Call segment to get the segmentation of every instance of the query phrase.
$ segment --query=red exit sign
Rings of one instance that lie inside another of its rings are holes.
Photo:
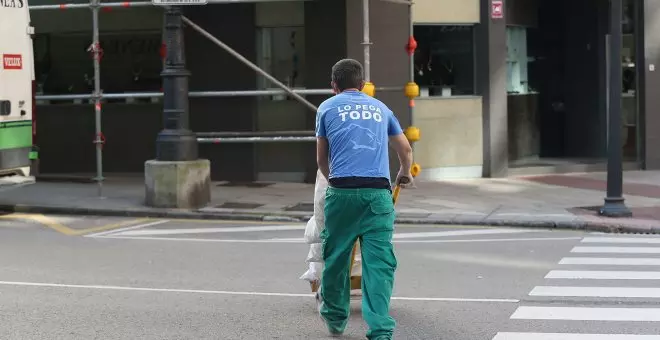
[[[18,70],[22,69],[22,55],[18,54],[3,54],[3,68],[9,70]]]

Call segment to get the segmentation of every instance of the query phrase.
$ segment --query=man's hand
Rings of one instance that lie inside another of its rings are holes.
[[[390,142],[393,148],[396,152],[398,156],[400,163],[400,170],[397,176],[395,184],[399,184],[403,188],[409,188],[413,186],[413,177],[410,172],[412,165],[412,149],[408,140],[403,134],[399,134],[391,137]]]
[[[402,188],[410,188],[414,187],[414,180],[409,167],[407,170],[402,167],[402,169],[401,167],[397,176],[395,184],[400,186]]]

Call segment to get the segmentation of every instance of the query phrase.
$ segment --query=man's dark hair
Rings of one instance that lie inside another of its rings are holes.
[[[337,62],[332,68],[332,80],[336,85],[340,91],[353,88],[360,89],[363,81],[363,67],[359,61],[352,59],[344,59]]]

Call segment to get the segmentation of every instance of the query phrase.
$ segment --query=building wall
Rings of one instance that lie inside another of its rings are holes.
[[[422,140],[415,145],[415,161],[421,165],[423,170],[419,178],[425,179],[460,178],[481,177],[483,160],[482,137],[481,131],[482,127],[482,98],[476,97],[435,98],[431,97],[417,100],[414,112],[415,123],[420,129]]]
[[[413,22],[421,24],[431,24],[446,23],[450,24],[463,23],[476,23],[480,22],[480,6],[478,0],[416,0],[413,6]]]
[[[480,95],[472,95],[428,96],[423,88],[422,98],[415,100],[415,106],[412,111],[412,124],[420,128],[422,138],[414,146],[415,161],[422,166],[421,178],[430,179],[481,177],[483,161],[483,103]],[[414,25],[475,25],[475,36],[482,20],[480,16],[482,9],[479,0],[420,0],[414,2],[412,14]],[[472,41],[475,45],[475,56],[482,52],[477,41]],[[483,71],[477,66],[473,72],[477,75]],[[424,52],[425,46],[420,45],[419,53]],[[432,67],[441,67],[439,64]]]

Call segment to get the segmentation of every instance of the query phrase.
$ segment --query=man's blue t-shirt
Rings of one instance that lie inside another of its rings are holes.
[[[390,109],[380,101],[361,92],[353,90],[344,92],[326,100],[319,106],[316,119],[316,136],[328,138],[329,145],[329,161],[330,173],[329,178],[353,177],[381,177],[390,179],[388,147],[388,137],[403,133],[399,122]]]

